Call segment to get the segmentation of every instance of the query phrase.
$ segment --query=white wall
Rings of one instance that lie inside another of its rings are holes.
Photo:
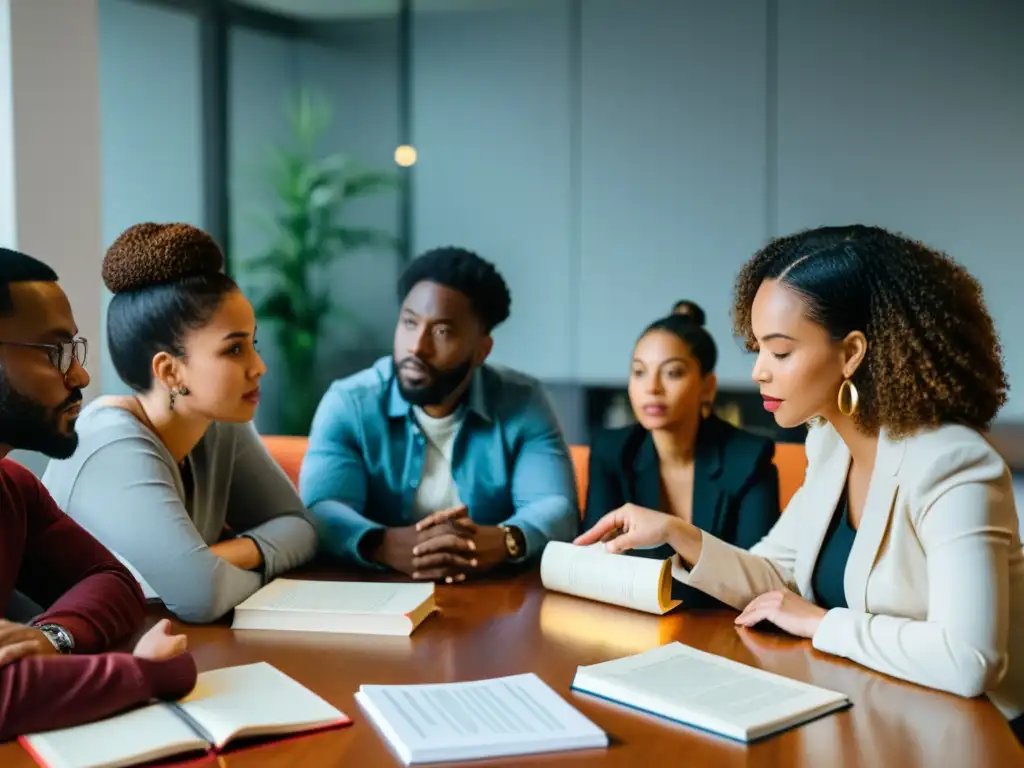
[[[679,298],[696,298],[708,311],[710,333],[722,341],[720,370],[727,376],[746,371],[749,364],[737,345],[730,343],[729,296],[736,269],[766,238],[765,185],[766,11],[758,0],[725,3],[665,2],[658,0],[587,0],[582,13],[580,208],[581,265],[578,284],[580,299],[575,374],[584,381],[622,383],[627,375],[631,348],[646,323],[665,314]]]
[[[414,32],[414,137],[421,159],[416,171],[416,246],[455,241],[479,249],[503,268],[514,292],[513,319],[498,338],[494,357],[545,378],[623,382],[632,342],[646,322],[666,312],[677,297],[697,299],[706,309],[721,352],[720,377],[726,385],[749,385],[750,360],[730,335],[730,293],[736,269],[767,237],[810,226],[861,221],[893,227],[951,252],[981,280],[1003,341],[1012,385],[1018,384],[1003,416],[1024,416],[1024,311],[1013,269],[1024,197],[1024,47],[1019,44],[1024,4],[995,1],[821,3],[814,0],[742,0],[724,5],[688,0],[588,0],[578,3],[578,24],[567,0],[529,1],[518,9],[417,16]]]
[[[1002,416],[1024,416],[1024,304],[1019,300],[1024,281],[1019,263],[1021,214],[1024,209],[1024,47],[1019,36],[1024,28],[1024,4],[992,0],[970,2],[939,0],[926,4],[872,0],[851,4],[824,4],[810,0],[783,0],[779,3],[778,156],[778,211],[780,232],[855,220],[897,229],[951,253],[980,280],[1003,343],[1012,392]]]
[[[54,268],[72,305],[80,335],[96,344],[100,335],[100,293],[97,279],[101,244],[100,221],[100,111],[98,85],[97,7],[95,0],[34,0],[30,2],[0,1],[0,135],[0,202],[5,208],[0,223],[0,243],[38,257]],[[21,454],[15,457],[35,469],[43,463],[41,457]],[[93,385],[85,392],[87,399],[100,390],[100,373],[94,369]]]
[[[573,225],[577,201],[573,178],[573,128],[576,105],[571,80],[570,2],[566,0],[525,0],[517,8],[475,13],[416,15],[413,38],[413,132],[419,158],[414,173],[414,248],[417,253],[436,246],[457,245],[475,250],[496,264],[512,287],[512,318],[497,331],[493,360],[554,379],[571,377],[575,370],[578,252]]]
[[[103,250],[127,227],[143,221],[171,222],[182,221],[202,227],[204,208],[201,145],[201,103],[199,65],[199,26],[194,15],[124,0],[100,0],[99,11],[103,217],[102,221]],[[105,315],[110,296],[102,286],[98,265],[86,278],[103,293],[103,336],[94,340],[94,366],[101,366],[104,393],[128,393],[111,363],[106,347]]]

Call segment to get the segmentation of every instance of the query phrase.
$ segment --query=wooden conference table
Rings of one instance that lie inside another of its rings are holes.
[[[900,682],[814,651],[808,642],[773,633],[735,629],[729,611],[679,611],[662,618],[544,591],[536,571],[515,576],[436,588],[441,612],[430,617],[408,638],[232,631],[226,625],[185,627],[200,670],[267,660],[347,713],[355,722],[352,726],[222,756],[227,768],[269,768],[401,765],[352,698],[362,683],[397,684],[461,681],[534,671],[610,735],[609,749],[561,753],[494,762],[503,765],[611,766],[674,765],[756,768],[762,766],[922,767],[963,766],[1024,766],[1024,753],[997,710],[985,699],[966,700]],[[569,687],[577,665],[594,663],[645,650],[675,640],[761,668],[846,693],[854,703],[851,708],[751,745],[743,745],[570,691]],[[35,763],[15,744],[0,745],[0,767],[28,768]],[[329,578],[312,572],[303,578]],[[149,624],[164,614],[155,610]]]

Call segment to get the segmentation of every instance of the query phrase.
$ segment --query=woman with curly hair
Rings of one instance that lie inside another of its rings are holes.
[[[316,548],[316,533],[294,487],[269,455],[250,423],[259,401],[260,380],[266,368],[256,348],[256,324],[252,306],[224,272],[222,252],[208,234],[188,225],[143,223],[127,229],[110,247],[103,262],[103,280],[113,295],[107,317],[108,344],[114,366],[134,395],[101,398],[83,410],[77,424],[80,446],[70,460],[51,462],[42,480],[63,510],[124,560],[173,613],[188,622],[215,621],[277,575],[311,560]]]
[[[797,636],[812,638],[814,647],[908,681],[970,697],[985,693],[1014,724],[1019,738],[1024,728],[1024,559],[1009,470],[983,436],[1005,399],[1007,387],[998,339],[977,282],[952,259],[921,244],[876,227],[826,227],[775,240],[743,266],[735,287],[734,327],[757,357],[753,373],[767,408],[784,428],[809,422],[806,480],[770,533],[748,552],[725,543],[680,519],[631,506],[607,515],[576,541],[584,545],[620,531],[606,546],[613,552],[668,542],[676,552],[675,577],[741,610],[735,623],[748,628],[766,620]]]

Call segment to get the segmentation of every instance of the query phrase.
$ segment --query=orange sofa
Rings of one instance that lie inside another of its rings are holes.
[[[784,509],[803,481],[807,463],[803,444],[778,443],[774,460],[779,472],[780,488],[780,509]],[[307,445],[307,438],[286,436],[264,436],[263,440],[269,452],[282,467],[293,483],[298,484],[299,473]],[[571,445],[570,452],[575,471],[578,492],[581,506],[585,504],[589,479],[589,447],[584,445]]]

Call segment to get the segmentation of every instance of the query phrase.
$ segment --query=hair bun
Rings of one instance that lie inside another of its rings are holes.
[[[219,247],[210,235],[201,229],[182,223],[161,224],[148,222],[135,225],[125,230],[107,250],[102,267],[102,278],[107,288],[116,294],[179,281],[189,277],[220,272],[224,265],[224,257]]]
[[[706,316],[704,311],[700,305],[693,301],[689,300],[681,300],[676,303],[673,308],[672,314],[690,322],[700,327],[704,327],[706,320]]]

